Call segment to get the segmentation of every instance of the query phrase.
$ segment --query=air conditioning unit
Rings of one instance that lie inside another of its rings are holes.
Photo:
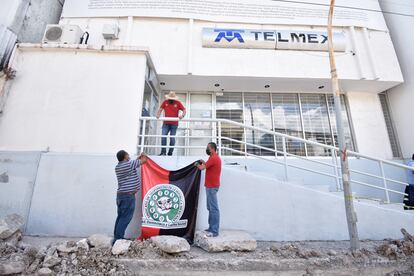
[[[49,24],[46,28],[42,42],[43,43],[51,43],[74,44],[79,44],[82,36],[84,33],[79,26],[75,25],[67,25]]]

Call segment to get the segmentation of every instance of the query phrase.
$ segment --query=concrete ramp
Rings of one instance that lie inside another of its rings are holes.
[[[239,170],[223,167],[222,186],[219,192],[219,202],[221,210],[221,227],[229,229],[239,229],[247,231],[259,240],[280,241],[311,240],[349,240],[346,220],[343,196],[317,190],[256,175]],[[414,213],[402,210],[397,210],[368,203],[355,201],[355,206],[358,219],[358,227],[360,239],[370,239],[401,238],[400,228],[405,228],[410,232],[414,232]],[[207,219],[205,212],[201,211],[199,217],[199,224],[205,228]],[[201,197],[201,204],[206,203]],[[200,210],[206,207],[200,206]]]
[[[115,195],[117,186],[114,171],[116,161],[113,155],[41,153],[40,157],[35,155],[29,158],[24,158],[25,162],[33,163],[27,173],[26,183],[30,183],[30,179],[36,180],[34,184],[28,186],[25,196],[5,201],[7,191],[12,186],[7,183],[0,183],[0,193],[3,199],[0,212],[23,213],[28,210],[26,234],[74,237],[87,236],[95,233],[112,234],[116,214]],[[347,240],[348,236],[343,197],[329,191],[317,190],[244,171],[236,166],[223,165],[222,186],[218,194],[221,216],[221,229],[236,229],[248,232],[255,240],[282,241],[321,240]],[[356,201],[355,205],[358,217],[358,226],[361,239],[401,238],[400,228],[405,228],[410,232],[414,232],[414,213],[407,211],[384,207],[380,205]],[[155,161],[166,168],[172,170],[187,165],[200,157],[154,157]],[[201,188],[197,222],[198,231],[207,228],[208,215],[206,207],[205,190]],[[139,236],[141,211],[138,203],[137,208],[132,222],[127,231],[129,237]],[[18,174],[9,169],[10,183],[15,181],[13,175]],[[13,156],[5,159],[19,160]],[[16,204],[3,204],[9,201]],[[202,186],[204,182],[204,172],[202,178]]]

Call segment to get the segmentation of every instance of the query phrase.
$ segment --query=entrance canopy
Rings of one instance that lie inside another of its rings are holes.
[[[249,77],[217,76],[174,75],[159,75],[160,82],[163,90],[199,91],[223,91],[266,92],[298,92],[302,93],[311,92],[318,92],[331,93],[331,81],[328,77],[323,79],[317,78],[271,78]],[[397,81],[363,80],[341,80],[341,87],[344,92],[362,92],[380,93],[402,83]]]

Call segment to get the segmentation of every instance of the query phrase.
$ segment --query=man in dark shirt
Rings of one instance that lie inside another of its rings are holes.
[[[147,161],[147,157],[145,154],[141,154],[136,160],[130,160],[129,154],[125,150],[120,150],[117,154],[117,158],[119,162],[115,167],[115,171],[118,183],[116,202],[117,206],[117,216],[114,229],[114,244],[116,240],[124,238],[125,231],[133,216],[136,203],[135,194],[141,187],[141,181],[138,172],[138,168]]]
[[[166,99],[161,105],[157,113],[156,117],[159,118],[163,110],[165,117],[176,118],[182,119],[186,113],[186,109],[178,99],[175,92],[171,91],[167,96],[166,94]],[[178,126],[178,121],[164,121],[162,128],[162,135],[166,137],[161,137],[161,141],[162,147],[160,155],[166,155],[167,135],[170,134],[170,147],[168,153],[170,157],[173,153],[175,142],[175,137]]]
[[[221,160],[217,152],[217,146],[214,142],[210,142],[207,146],[206,152],[209,157],[208,161],[201,160],[195,164],[201,170],[206,170],[205,181],[206,192],[207,200],[207,208],[209,212],[208,222],[210,227],[205,231],[208,232],[207,236],[212,237],[217,237],[219,234],[220,214],[218,202],[217,198],[217,194],[220,186],[221,168]]]

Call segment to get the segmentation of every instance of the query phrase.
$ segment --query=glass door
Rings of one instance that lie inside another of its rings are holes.
[[[210,122],[189,122],[189,133],[188,144],[192,146],[199,146],[203,148],[197,149],[189,149],[188,155],[195,155],[200,156],[205,155],[205,148],[208,143],[216,140],[205,136],[213,137],[213,124]],[[213,95],[210,93],[197,93],[189,92],[189,118],[194,118],[211,119],[212,117],[213,105],[212,101]]]

